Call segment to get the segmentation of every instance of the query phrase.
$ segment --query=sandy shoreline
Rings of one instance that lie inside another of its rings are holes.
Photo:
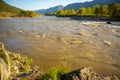
[[[61,64],[67,65],[71,70],[84,67],[88,66],[92,66],[99,74],[114,74],[120,76],[120,29],[120,25],[119,27],[120,22],[111,22],[114,24],[106,24],[106,22],[92,21],[86,21],[88,20],[82,21],[70,20],[66,18],[53,18],[55,19],[49,18],[28,18],[22,19],[13,18],[9,19],[0,19],[0,41],[5,43],[6,48],[9,50],[16,53],[19,53],[27,55],[33,58],[34,59],[33,64],[34,65],[35,64],[39,65],[41,70],[46,71],[50,69],[52,67],[56,65]]]

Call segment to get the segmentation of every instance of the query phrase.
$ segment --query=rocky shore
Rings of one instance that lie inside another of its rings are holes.
[[[25,57],[21,57],[21,55],[13,53],[4,48],[4,44],[0,42],[0,80],[20,80],[24,79],[29,80],[33,79],[33,80],[37,77],[35,75],[39,76],[38,75],[38,72],[30,68],[30,66],[31,60],[29,58]],[[30,76],[34,74],[34,76],[30,77]],[[29,79],[30,78],[32,79]]]
[[[30,68],[30,66],[31,60],[30,60],[26,57],[22,57],[18,54],[12,53],[8,51],[8,50],[4,48],[4,44],[0,42],[0,79],[3,80],[9,80],[7,79],[14,80],[24,80],[22,79],[27,80],[42,80],[37,78],[39,76],[40,76],[41,73],[38,72],[41,72]],[[81,69],[69,72],[70,73],[66,73],[61,75],[59,80],[119,80],[117,76],[99,76],[91,67],[87,67],[82,69]],[[53,80],[55,79],[51,79],[51,78],[48,80]],[[42,75],[44,75],[43,73]]]

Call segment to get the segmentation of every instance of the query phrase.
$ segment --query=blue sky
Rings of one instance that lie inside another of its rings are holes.
[[[21,8],[25,10],[32,10],[45,9],[51,7],[53,7],[59,5],[64,5],[64,6],[71,3],[82,2],[91,1],[93,0],[4,0],[5,2],[13,6],[15,6],[19,8]]]

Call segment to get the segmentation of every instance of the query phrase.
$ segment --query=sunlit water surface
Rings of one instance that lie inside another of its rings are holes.
[[[71,20],[68,18],[62,18],[43,16],[45,17],[31,18],[10,18],[0,19],[0,41],[4,43],[6,48],[12,52],[18,53],[24,55],[26,55],[33,58],[33,65],[35,64],[39,65],[41,70],[46,71],[50,69],[52,67],[60,64],[67,65],[69,69],[74,69],[81,68],[89,66],[91,66],[100,74],[113,74],[120,76],[120,22],[112,22],[112,24],[106,24],[106,21],[96,21],[78,20],[80,21],[75,20]]]

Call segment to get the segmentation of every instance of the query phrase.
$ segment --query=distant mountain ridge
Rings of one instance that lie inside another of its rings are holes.
[[[64,7],[65,6],[60,5],[46,9],[44,9],[36,10],[35,12],[42,14],[50,12],[55,12],[59,10],[64,9],[64,10],[67,9],[73,9],[77,10],[82,7],[91,7],[95,5],[95,4],[106,5],[112,3],[120,3],[120,0],[94,0],[92,1],[79,3],[75,3],[69,4],[68,5]]]
[[[46,9],[35,10],[35,12],[42,14],[50,12],[55,12],[64,8],[64,6],[60,5]]]
[[[112,3],[120,3],[120,0],[93,0],[93,1],[81,3],[75,3],[69,4],[63,8],[65,9],[63,10],[68,9],[73,9],[77,10],[82,7],[91,7],[95,5],[96,4],[104,5]]]

